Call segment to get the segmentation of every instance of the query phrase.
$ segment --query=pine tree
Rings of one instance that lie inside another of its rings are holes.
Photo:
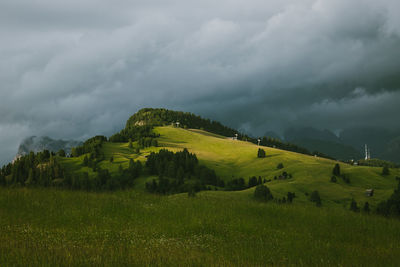
[[[311,202],[315,202],[316,204],[316,206],[321,206],[322,204],[320,196],[318,191],[313,191],[310,196],[310,200]]]
[[[133,148],[132,140],[130,137],[129,140],[128,148],[131,149]]]
[[[385,176],[390,174],[390,170],[389,170],[388,166],[384,166],[382,170],[382,175],[386,175]]]
[[[5,177],[1,172],[0,175],[0,186],[2,186],[6,185],[6,182]]]
[[[257,157],[260,158],[265,158],[266,154],[264,150],[260,148],[258,150]]]
[[[86,154],[83,160],[83,166],[89,166],[89,160]]]
[[[254,192],[254,196],[257,200],[264,201],[268,201],[273,199],[273,196],[270,190],[267,186],[263,185],[258,185],[255,190]]]
[[[24,184],[28,186],[33,185],[34,181],[34,177],[33,170],[34,169],[30,168],[28,178],[25,182],[26,183]]]
[[[353,198],[350,204],[350,210],[355,211],[353,212],[358,212],[359,210],[359,206],[358,208],[357,203]]]
[[[129,168],[128,166],[129,170],[133,170],[134,168],[134,162],[131,158],[129,161]]]
[[[340,166],[337,162],[336,165],[334,167],[332,172],[334,176],[340,176]]]
[[[367,202],[366,201],[363,208],[363,212],[368,213],[370,212],[369,203]]]
[[[251,187],[256,186],[258,183],[257,179],[254,175],[253,177],[249,178],[248,186]]]
[[[292,202],[295,197],[295,193],[294,192],[292,193],[293,192],[288,192],[287,195],[287,199],[289,203],[293,203]]]

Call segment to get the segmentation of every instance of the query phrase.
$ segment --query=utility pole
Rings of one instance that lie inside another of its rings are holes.
[[[365,146],[365,160],[369,160],[370,158],[370,150],[367,145],[366,143]]]

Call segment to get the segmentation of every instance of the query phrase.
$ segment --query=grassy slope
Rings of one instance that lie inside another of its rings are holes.
[[[175,151],[187,148],[192,152],[196,153],[201,163],[206,165],[217,171],[218,175],[227,181],[231,179],[241,177],[247,179],[253,175],[272,180],[268,185],[275,196],[282,197],[289,191],[295,192],[297,196],[296,201],[309,204],[306,194],[318,189],[325,205],[335,205],[348,206],[352,197],[359,203],[368,201],[373,207],[380,201],[388,198],[396,185],[395,176],[400,174],[398,170],[392,169],[391,175],[383,177],[380,173],[382,168],[354,166],[340,163],[342,172],[350,177],[351,183],[346,185],[339,177],[336,184],[330,182],[333,166],[338,162],[330,160],[267,147],[263,147],[266,151],[267,157],[262,159],[256,157],[258,146],[248,142],[236,141],[220,136],[199,130],[187,130],[170,127],[158,127],[154,130],[160,134],[159,143],[160,147],[141,150],[139,155],[133,154],[126,143],[104,143],[104,149],[106,160],[113,155],[115,162],[111,163],[107,160],[103,161],[99,166],[109,169],[113,172],[117,171],[119,164],[126,168],[130,158],[145,161],[145,156],[154,151],[164,148]],[[283,170],[293,175],[293,179],[273,181],[273,177],[282,173]],[[75,169],[79,171],[88,169],[80,169],[80,163],[82,159],[63,159],[69,164],[73,165]],[[375,194],[372,198],[365,197],[364,193],[367,188],[375,188]],[[143,188],[146,177],[138,180],[139,188]],[[283,163],[286,168],[279,170],[275,169],[278,163]],[[240,193],[245,194],[252,194],[252,188]]]
[[[186,194],[167,196],[150,195],[137,188],[143,188],[146,177],[139,178],[135,189],[108,193],[96,193],[51,189],[0,189],[0,265],[50,265],[78,266],[83,265],[146,265],[249,266],[286,265],[355,266],[359,265],[400,266],[400,221],[373,215],[356,214],[340,207],[353,195],[358,201],[364,201],[363,190],[370,187],[377,189],[376,196],[367,200],[373,203],[388,196],[395,185],[393,169],[391,177],[380,177],[380,168],[341,166],[345,173],[350,175],[351,185],[347,185],[340,181],[337,185],[329,182],[334,161],[311,157],[265,147],[268,157],[264,159],[255,158],[258,146],[244,142],[231,140],[199,131],[161,127],[156,129],[161,135],[159,142],[162,146],[172,150],[180,150],[185,147],[197,154],[201,162],[215,169],[220,176],[227,180],[234,177],[257,175],[270,178],[282,171],[275,170],[279,161],[285,165],[285,170],[292,174],[294,178],[284,181],[273,181],[268,184],[275,196],[294,190],[298,196],[293,205],[264,204],[252,200],[253,189],[237,192],[206,191],[200,193],[194,198],[188,198]],[[142,150],[139,155],[132,154],[127,145],[122,143],[106,143],[103,148],[107,159],[113,155],[115,162],[103,161],[101,166],[115,172],[120,164],[126,167],[130,158],[144,160],[148,153],[161,147]],[[320,191],[323,201],[323,208],[317,208],[311,205],[302,192],[309,192],[316,189]],[[82,158],[62,159],[68,168],[77,172],[88,171],[81,167]]]
[[[189,266],[264,266],[268,265],[331,266],[398,266],[400,262],[400,221],[372,215],[368,216],[347,211],[341,208],[326,207],[318,208],[299,204],[285,205],[258,203],[245,194],[213,191],[201,192],[194,198],[188,198],[186,194],[167,196],[157,196],[135,190],[106,193],[96,193],[51,189],[0,189],[0,266],[13,266],[79,266],[83,265],[100,266],[106,265],[119,266]]]

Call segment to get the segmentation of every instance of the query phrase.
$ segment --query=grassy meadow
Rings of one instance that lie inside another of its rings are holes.
[[[317,207],[294,204],[259,203],[243,192],[202,192],[193,198],[188,198],[187,194],[164,196],[151,195],[135,190],[106,193],[96,193],[51,189],[0,189],[0,266],[100,266],[107,265],[122,266],[263,266],[268,265],[285,266],[289,265],[308,266],[398,266],[400,262],[400,221],[372,215],[364,215],[333,207]]]
[[[391,175],[381,176],[382,168],[354,166],[340,163],[341,171],[349,177],[351,182],[347,184],[339,178],[337,183],[329,182],[336,161],[265,147],[267,158],[256,158],[258,146],[247,142],[233,140],[199,130],[188,130],[170,127],[157,127],[159,147],[143,148],[138,155],[124,143],[104,143],[102,148],[106,159],[98,164],[112,173],[117,172],[120,165],[126,169],[130,159],[145,161],[147,155],[162,148],[177,151],[186,148],[197,155],[201,163],[215,170],[218,176],[227,181],[233,178],[256,176],[272,180],[266,183],[275,197],[284,197],[288,191],[297,193],[293,204],[261,203],[253,199],[254,188],[236,192],[216,191],[204,191],[191,198],[186,194],[162,196],[145,193],[144,183],[153,177],[138,177],[134,189],[112,192],[89,192],[44,188],[0,188],[0,266],[122,266],[263,266],[267,265],[284,266],[400,266],[400,220],[386,218],[372,214],[356,213],[349,211],[349,201],[353,198],[361,205],[367,200],[373,210],[379,201],[387,199],[397,184],[395,177],[400,175],[399,170],[391,169]],[[70,170],[76,173],[87,171],[90,177],[95,175],[90,168],[82,166],[83,156],[76,158],[60,158],[61,163]],[[318,208],[308,200],[308,194],[317,189],[322,197],[322,207]],[[292,174],[292,178],[285,180],[273,180],[284,171]],[[375,188],[374,197],[367,197],[363,194],[367,188]],[[278,163],[283,163],[284,169],[277,170]],[[107,160],[112,156],[114,161]]]

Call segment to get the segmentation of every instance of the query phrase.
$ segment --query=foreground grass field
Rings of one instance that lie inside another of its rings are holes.
[[[326,207],[320,208],[298,204],[257,203],[248,194],[241,192],[203,192],[191,199],[185,194],[166,196],[151,195],[135,190],[110,193],[95,193],[50,189],[0,189],[0,266],[80,266],[84,265],[99,266],[107,265],[166,266],[263,266],[267,265],[332,266],[400,266],[400,221],[376,216],[353,213],[342,208]]]

